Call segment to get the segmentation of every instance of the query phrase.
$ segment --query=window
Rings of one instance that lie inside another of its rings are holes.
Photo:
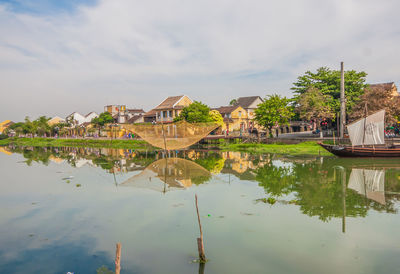
[[[241,118],[242,114],[242,112],[240,110],[238,113],[238,117]]]

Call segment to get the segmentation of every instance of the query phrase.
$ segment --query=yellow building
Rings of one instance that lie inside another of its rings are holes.
[[[248,116],[247,111],[240,106],[239,105],[235,105],[233,106],[224,106],[214,109],[218,111],[219,111],[223,118],[224,124],[222,127],[222,130],[231,132],[234,131],[239,131],[241,130],[243,132],[248,129]]]
[[[63,123],[66,121],[63,118],[56,116],[52,118],[46,123],[51,126],[59,123]]]
[[[239,97],[237,100],[236,104],[242,107],[247,112],[248,118],[247,124],[247,128],[255,128],[260,129],[259,125],[254,121],[255,115],[255,111],[259,104],[263,103],[263,99],[259,96],[248,96],[246,97]]]
[[[0,123],[0,134],[4,132],[3,131],[13,124],[15,123],[10,120],[6,120]]]

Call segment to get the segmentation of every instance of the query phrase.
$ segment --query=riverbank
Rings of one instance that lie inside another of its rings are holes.
[[[330,153],[317,144],[316,142],[309,141],[296,144],[287,144],[279,143],[271,144],[249,143],[226,143],[221,146],[221,149],[228,151],[236,151],[252,153],[259,154],[269,153],[273,154],[292,155],[298,156],[305,155],[313,155],[330,156],[334,155]]]
[[[144,141],[140,140],[127,140],[105,139],[69,139],[39,138],[8,138],[6,139],[0,140],[0,146],[6,146],[10,145],[21,146],[46,147],[86,147],[105,148],[128,149],[156,149]]]
[[[0,141],[0,146],[6,146],[10,145],[19,146],[46,147],[87,147],[104,148],[150,150],[155,150],[158,148],[155,148],[144,141],[140,140],[99,139],[64,139],[42,138],[8,138]],[[271,144],[249,143],[230,143],[226,142],[215,146],[218,148],[225,151],[231,151],[246,152],[256,154],[262,154],[266,153],[298,156],[305,155],[318,155],[327,156],[332,155],[321,147],[315,142],[306,142],[295,144],[289,144],[277,143]]]

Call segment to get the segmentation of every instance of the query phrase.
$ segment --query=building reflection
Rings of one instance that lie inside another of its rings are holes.
[[[248,153],[205,150],[170,151],[165,154],[161,150],[151,151],[101,148],[60,148],[2,147],[2,152],[7,154],[14,153],[22,154],[27,164],[38,162],[46,165],[50,163],[67,164],[77,168],[88,166],[96,166],[115,176],[132,172],[137,173],[122,185],[134,185],[138,187],[154,188],[159,191],[166,191],[176,189],[183,189],[209,181],[214,176],[218,176],[220,180],[225,180],[224,174],[229,174],[229,182],[234,178],[255,183],[264,190],[265,196],[256,200],[277,201],[283,204],[297,205],[302,213],[311,217],[315,216],[323,222],[329,221],[333,218],[349,218],[366,217],[369,210],[374,210],[379,212],[396,213],[398,208],[394,205],[399,201],[400,185],[400,163],[395,159],[342,159],[334,157],[287,157],[268,154],[258,155]],[[142,186],[138,181],[145,182]]]

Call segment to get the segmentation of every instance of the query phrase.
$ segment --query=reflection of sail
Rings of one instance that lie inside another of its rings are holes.
[[[191,161],[179,158],[168,158],[166,159],[161,159],[152,163],[140,173],[130,178],[121,184],[121,186],[132,186],[142,188],[147,188],[162,192],[174,189],[183,189],[191,186],[193,180],[205,178],[210,178],[210,173],[205,168]],[[168,189],[165,189],[165,182]]]
[[[153,146],[164,149],[172,150],[185,148],[196,143],[209,134],[213,130],[219,126],[214,123],[197,123],[193,124],[183,121],[179,122],[164,124],[165,125],[159,124],[154,125],[150,124],[140,124],[124,125],[124,128],[131,130]],[[164,144],[163,130],[165,134],[165,142]]]
[[[360,194],[365,195],[369,199],[373,200],[381,204],[385,204],[384,185],[385,170],[377,170],[357,169],[353,169],[350,176],[349,183],[348,187],[356,191]]]
[[[375,113],[350,124],[347,127],[350,139],[353,146],[362,145],[367,145],[384,144],[384,124],[385,110],[382,110]]]

